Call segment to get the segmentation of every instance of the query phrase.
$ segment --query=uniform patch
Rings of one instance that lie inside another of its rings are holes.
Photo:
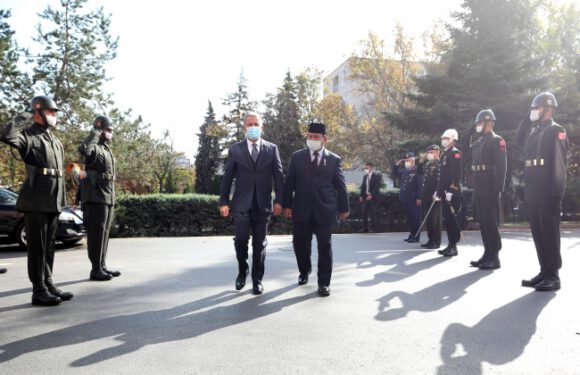
[[[561,140],[566,140],[567,138],[567,134],[565,132],[562,132],[558,133],[558,139]]]
[[[454,156],[456,159],[460,159],[461,158],[461,154],[457,153],[455,153]]]
[[[500,150],[503,152],[505,152],[506,148],[506,141],[504,139],[500,139],[499,142]]]

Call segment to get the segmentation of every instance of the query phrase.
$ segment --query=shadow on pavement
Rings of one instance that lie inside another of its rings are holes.
[[[504,306],[492,311],[473,327],[469,327],[458,323],[450,324],[445,331],[441,340],[441,356],[444,364],[437,369],[438,375],[451,374],[458,374],[475,375],[482,374],[482,363],[487,362],[494,365],[502,365],[513,361],[521,356],[536,331],[536,327],[538,316],[551,300],[555,297],[556,293],[545,293],[531,292]],[[458,346],[462,346],[464,353],[456,354]]]
[[[381,321],[390,321],[406,317],[410,311],[430,312],[439,310],[457,301],[468,292],[465,291],[469,286],[475,283],[482,278],[493,273],[478,270],[450,279],[438,283],[414,293],[410,294],[402,291],[394,291],[379,299],[378,313],[374,318]],[[391,301],[398,297],[403,307],[393,308],[389,308]]]
[[[216,306],[234,300],[250,292],[242,293],[227,291],[189,303],[166,309],[113,317],[81,324],[6,344],[0,347],[0,364],[22,355],[37,351],[78,344],[114,336],[121,344],[101,350],[74,361],[70,366],[77,367],[86,366],[136,351],[145,346],[193,338],[213,331],[257,319],[280,311],[284,308],[314,297],[315,293],[289,298],[269,303],[267,301],[274,299],[295,288],[296,283],[232,305]]]
[[[421,271],[428,269],[449,259],[441,256],[409,264],[406,263],[415,257],[431,251],[405,251],[382,258],[377,259],[370,261],[375,265],[395,265],[395,266],[386,271],[375,274],[373,279],[358,282],[356,285],[362,287],[366,287],[376,285],[380,283],[384,283],[400,281],[407,278],[415,275]],[[359,268],[364,268],[364,266],[360,266],[362,264],[359,261]]]

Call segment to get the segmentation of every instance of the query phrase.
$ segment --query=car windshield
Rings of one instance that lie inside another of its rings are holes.
[[[15,193],[9,190],[2,188],[0,188],[0,205],[15,205],[18,197],[18,194]]]

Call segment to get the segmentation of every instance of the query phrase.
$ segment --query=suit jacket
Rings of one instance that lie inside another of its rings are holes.
[[[292,156],[287,174],[284,192],[284,208],[291,208],[293,219],[300,221],[308,221],[313,214],[317,223],[335,223],[337,219],[337,212],[349,212],[349,204],[344,174],[342,169],[341,158],[337,155],[325,149],[317,168],[313,168],[309,149],[306,148],[295,152]]]
[[[255,164],[248,149],[246,140],[236,143],[230,147],[225,167],[225,171],[221,185],[220,200],[220,205],[230,205],[233,213],[240,212],[248,212],[252,207],[252,200],[255,194],[258,207],[261,212],[272,213],[272,190],[276,191],[274,203],[282,204],[284,183],[282,166],[277,145],[262,139],[259,156]],[[235,178],[235,189],[230,203],[230,189]]]
[[[13,122],[7,125],[0,136],[1,141],[18,150],[26,166],[28,174],[22,186],[16,205],[17,211],[26,212],[60,213],[65,205],[65,189],[63,161],[64,157],[64,150],[62,145],[55,135],[48,132],[46,126],[34,123],[31,127],[26,127],[27,124],[21,122],[17,123]],[[48,175],[39,173],[43,167],[56,171],[56,175]]]
[[[363,176],[363,181],[361,185],[360,191],[360,195],[363,199],[367,197],[367,183],[369,186],[369,190],[368,188],[370,194],[373,198],[373,200],[379,196],[380,192],[380,183],[381,177],[379,173],[373,171],[371,174]]]

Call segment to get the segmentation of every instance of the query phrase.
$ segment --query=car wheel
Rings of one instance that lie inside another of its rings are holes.
[[[17,228],[15,232],[15,236],[18,243],[21,248],[21,249],[26,251],[28,250],[27,245],[27,240],[26,231],[24,223],[20,223]]]

